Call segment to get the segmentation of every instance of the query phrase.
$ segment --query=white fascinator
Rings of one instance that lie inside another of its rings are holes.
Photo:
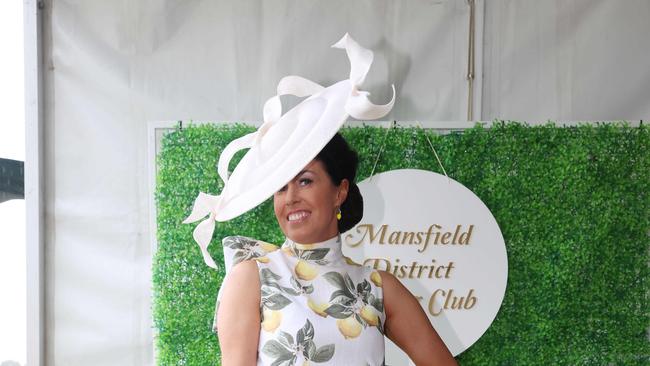
[[[389,113],[395,102],[395,88],[390,102],[384,105],[374,105],[368,100],[369,92],[359,90],[365,79],[373,60],[373,52],[361,46],[347,34],[331,47],[345,50],[350,62],[350,73],[348,78],[326,87],[299,76],[287,76],[281,79],[277,87],[277,94],[266,102],[263,109],[264,122],[256,131],[230,142],[222,152],[218,162],[218,174],[224,182],[224,187],[219,195],[211,195],[201,191],[196,199],[191,213],[182,223],[190,223],[202,220],[195,229],[192,235],[200,246],[205,263],[212,268],[219,268],[207,251],[217,221],[223,222],[234,218],[254,208],[271,196],[300,172],[325,146],[350,116],[360,120],[370,120],[380,118]],[[307,98],[282,115],[281,95],[291,95]],[[236,152],[245,148],[249,149],[234,170],[228,175],[229,162]]]

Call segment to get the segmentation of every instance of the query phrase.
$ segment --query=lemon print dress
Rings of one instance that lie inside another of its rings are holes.
[[[357,265],[342,255],[340,234],[320,243],[298,244],[287,238],[281,247],[257,240],[241,236],[231,236],[223,239],[224,255],[227,271],[234,265],[244,260],[255,259],[259,268],[261,325],[258,352],[258,365],[321,365],[372,366],[384,364],[384,340],[383,327],[385,319],[381,278],[373,269]],[[216,301],[218,310],[219,294]]]

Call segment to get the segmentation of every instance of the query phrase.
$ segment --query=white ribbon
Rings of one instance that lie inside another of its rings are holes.
[[[212,239],[216,223],[216,216],[223,204],[222,199],[228,187],[228,168],[230,161],[237,151],[260,145],[263,137],[266,133],[282,117],[281,95],[293,95],[299,97],[305,97],[317,94],[324,90],[324,87],[308,79],[291,75],[281,79],[277,87],[277,94],[266,101],[263,110],[264,121],[258,130],[230,142],[222,152],[219,159],[217,169],[219,175],[224,182],[224,188],[221,195],[216,196],[200,192],[196,199],[191,213],[182,223],[191,223],[206,218],[197,225],[193,232],[193,238],[199,244],[204,261],[208,266],[218,270],[218,267],[210,255],[207,249]],[[391,101],[384,105],[375,105],[368,100],[369,92],[359,90],[368,72],[373,60],[373,52],[362,47],[346,33],[341,40],[331,47],[345,49],[350,62],[350,75],[351,89],[344,108],[349,115],[357,119],[364,120],[376,119],[385,116],[392,109],[395,98],[395,89],[392,85],[393,95]],[[258,149],[258,162],[263,159],[260,153],[261,149]]]
[[[384,105],[376,105],[369,101],[368,97],[371,93],[359,90],[364,81],[372,63],[374,56],[372,51],[361,46],[346,33],[337,43],[332,46],[334,48],[345,49],[349,59],[351,67],[350,72],[350,80],[352,85],[352,89],[345,105],[346,112],[351,116],[360,120],[369,120],[381,118],[390,112],[393,107],[395,99],[395,88],[393,83],[392,88],[393,93],[391,101]]]
[[[215,196],[200,192],[196,199],[191,213],[183,222],[184,224],[195,222],[202,219],[209,214],[209,217],[197,225],[193,232],[193,239],[199,244],[204,261],[208,266],[218,270],[218,267],[210,255],[207,249],[212,238],[215,226],[215,217],[216,213],[220,208],[221,200],[221,196]]]

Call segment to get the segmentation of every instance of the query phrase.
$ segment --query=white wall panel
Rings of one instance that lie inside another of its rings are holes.
[[[484,37],[483,120],[490,120],[495,118],[533,121],[560,120],[632,120],[647,119],[650,115],[650,36],[650,2],[643,0],[618,1],[612,0],[589,0],[525,1],[491,0],[486,3]]]

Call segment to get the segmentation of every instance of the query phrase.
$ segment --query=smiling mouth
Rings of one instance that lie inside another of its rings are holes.
[[[292,213],[287,216],[287,221],[290,223],[298,223],[304,221],[309,215],[310,217],[310,212],[308,211],[298,211],[293,213]]]

